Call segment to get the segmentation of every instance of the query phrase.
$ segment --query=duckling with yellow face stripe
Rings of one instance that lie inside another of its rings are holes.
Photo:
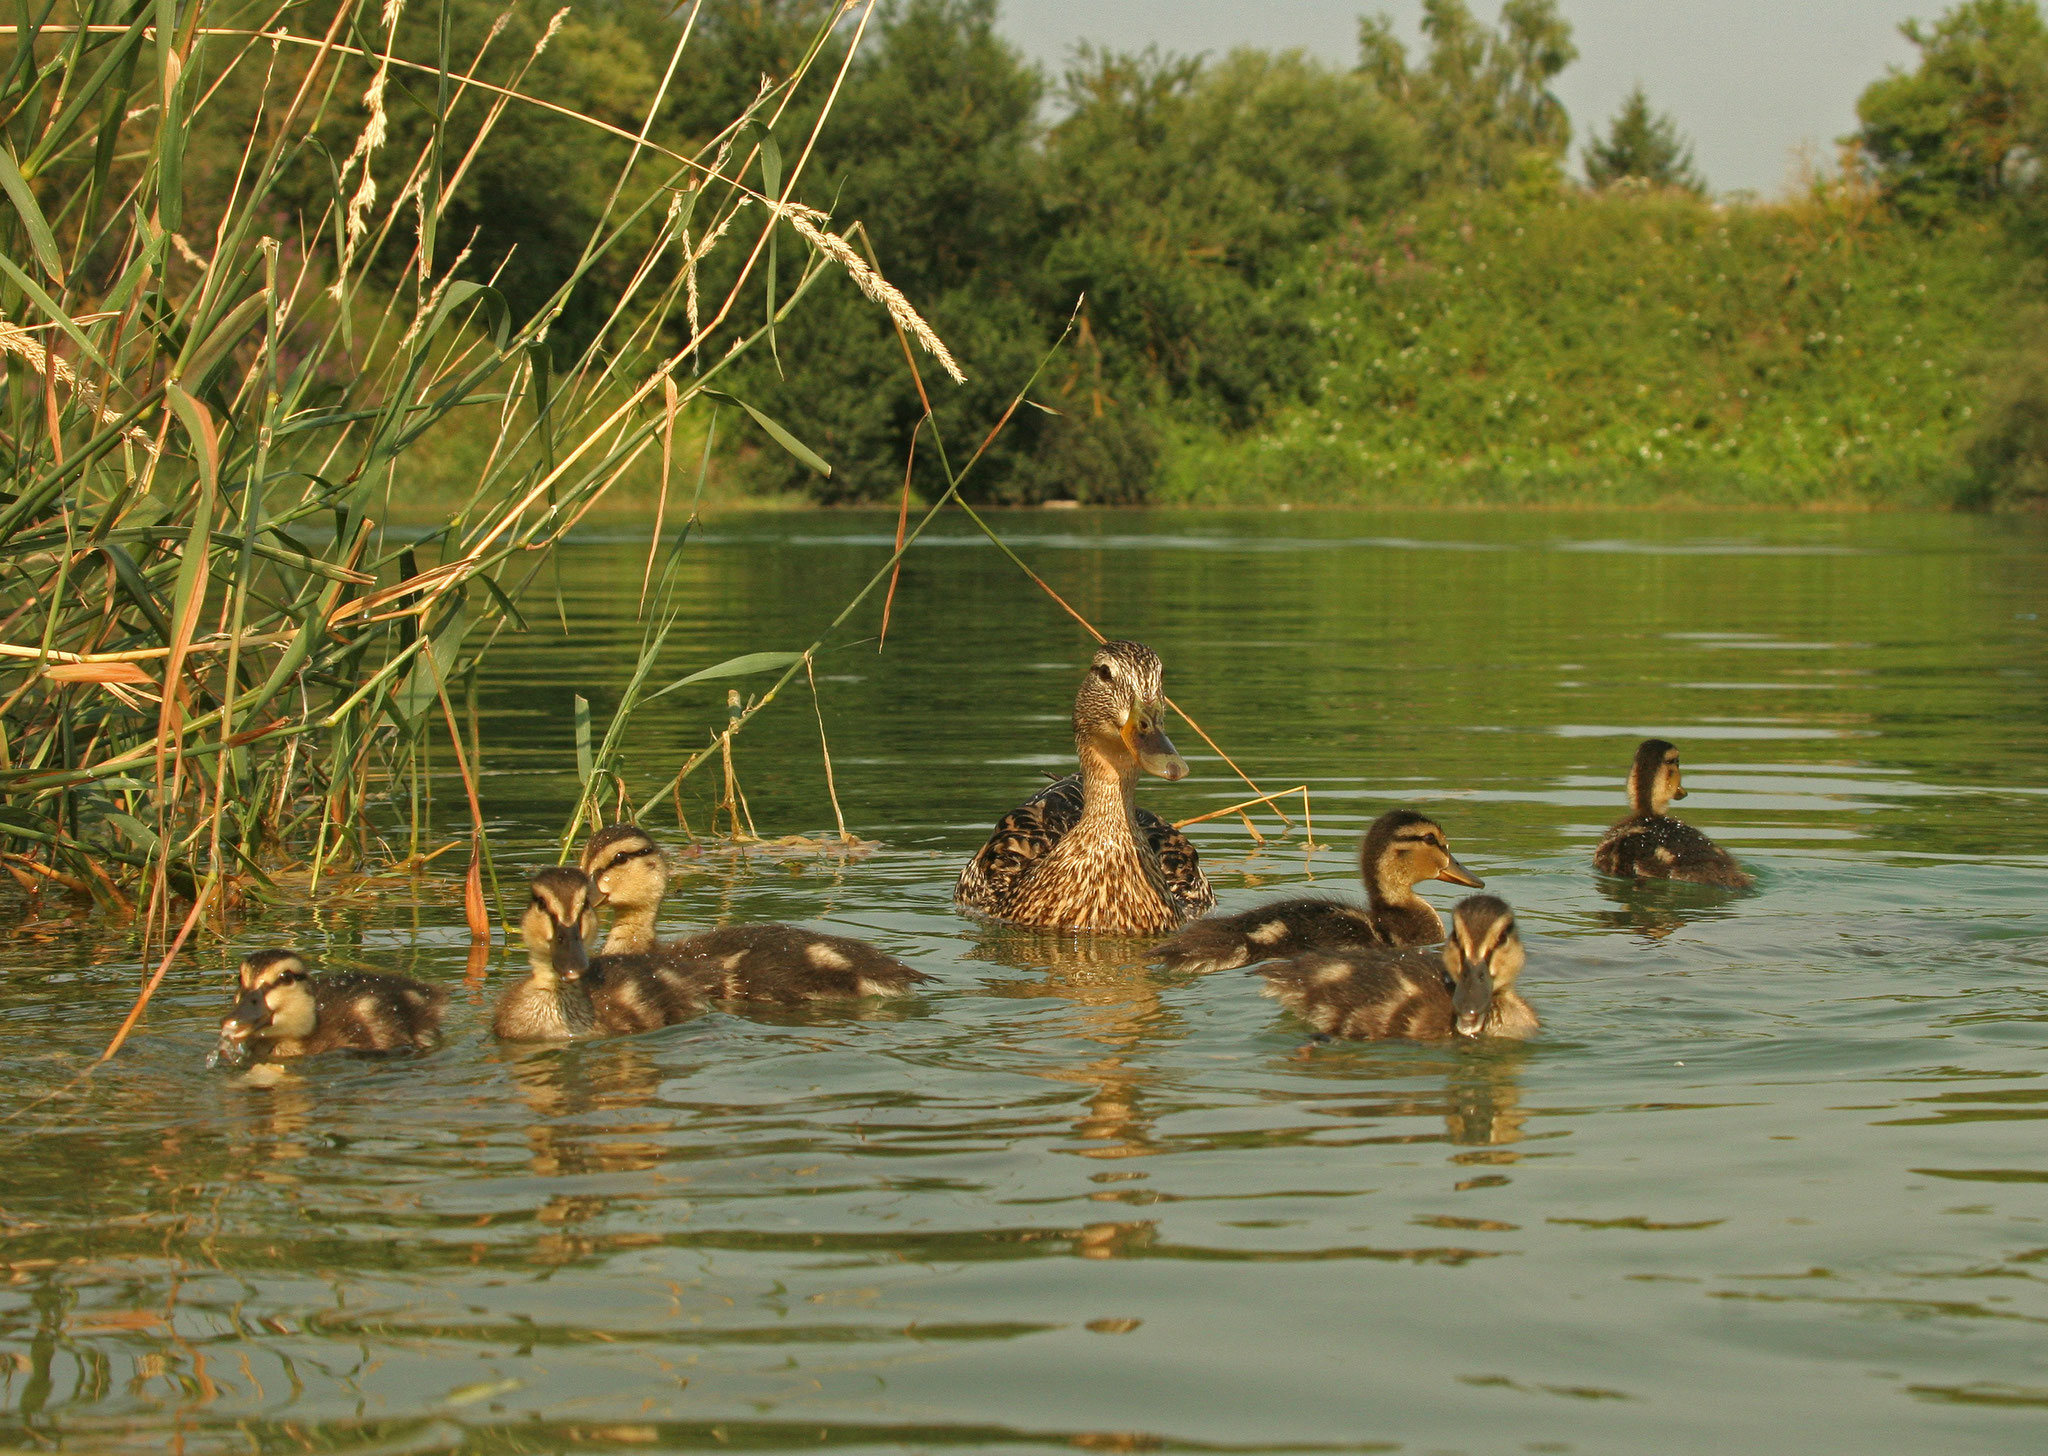
[[[1513,988],[1526,959],[1511,909],[1494,896],[1472,896],[1455,907],[1451,935],[1441,952],[1416,948],[1309,954],[1253,968],[1267,983],[1261,989],[1325,1035],[1350,1039],[1397,1039],[1431,1041],[1480,1037],[1527,1038],[1539,1028],[1536,1014]]]
[[[1442,828],[1425,814],[1405,809],[1385,813],[1370,826],[1361,846],[1360,871],[1368,895],[1365,908],[1315,896],[1291,899],[1231,915],[1210,917],[1190,924],[1156,948],[1152,958],[1176,972],[1209,972],[1321,950],[1335,951],[1437,943],[1444,937],[1443,924],[1436,910],[1415,892],[1416,883],[1433,879],[1479,889],[1484,884],[1452,855]]]
[[[702,1003],[719,1000],[790,1004],[906,995],[933,978],[862,941],[779,923],[727,926],[668,943],[658,939],[658,912],[666,891],[667,871],[660,847],[635,824],[617,824],[591,837],[581,859],[595,890],[595,904],[610,907],[614,917],[601,954],[593,960],[590,974],[603,984],[623,977],[642,984],[667,986]]]
[[[1593,854],[1595,866],[1600,873],[1618,878],[1667,879],[1737,889],[1752,887],[1755,879],[1706,834],[1667,813],[1669,803],[1685,797],[1678,748],[1662,739],[1649,739],[1639,745],[1627,783],[1632,813],[1608,830]]]
[[[338,1050],[385,1052],[430,1049],[438,1045],[446,991],[402,976],[343,970],[314,976],[297,953],[285,950],[266,950],[249,955],[238,968],[240,997],[220,1029],[220,1051],[235,1060],[250,1053],[260,1058],[296,1057]]]
[[[615,1035],[646,1031],[692,1018],[706,1009],[708,999],[693,979],[626,958],[589,956],[588,947],[595,937],[597,897],[587,876],[579,869],[558,865],[532,877],[532,895],[521,927],[529,958],[529,976],[508,991],[498,1007],[494,1030],[501,1039],[523,1041],[565,1040],[588,1035]]]
[[[1158,655],[1141,643],[1111,640],[1098,649],[1075,700],[1072,721],[1080,773],[1055,782],[1003,818],[958,878],[954,901],[963,908],[1030,928],[1131,934],[1164,933],[1213,907],[1214,896],[1192,844],[1174,826],[1135,804],[1134,786],[1141,771],[1177,782],[1189,769],[1164,733],[1163,669]]]

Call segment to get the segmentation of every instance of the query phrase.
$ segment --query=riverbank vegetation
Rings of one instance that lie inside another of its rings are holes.
[[[1840,159],[1815,161],[1775,200],[1711,198],[1681,135],[1639,90],[1571,159],[1571,130],[1549,87],[1576,55],[1569,29],[1550,0],[1511,0],[1489,26],[1458,0],[1430,0],[1422,53],[1410,56],[1384,20],[1366,20],[1354,69],[1249,50],[1206,60],[1079,50],[1062,78],[1048,84],[994,37],[992,6],[959,0],[905,0],[848,76],[840,153],[815,178],[854,199],[893,269],[914,280],[975,374],[1005,375],[1081,299],[1079,343],[1035,398],[1049,409],[1010,434],[979,490],[997,501],[1441,503],[2026,504],[2048,460],[2048,385],[2032,300],[2040,291],[2039,161],[2048,144],[2048,53],[2035,0],[1971,0],[1909,31],[1920,63],[1872,82]],[[899,490],[921,401],[881,367],[878,327],[837,280],[808,321],[802,370],[749,361],[750,380],[785,413],[804,415],[837,470],[808,488],[821,501],[886,500]],[[749,487],[788,491],[805,485],[786,458],[753,443],[725,463]],[[856,153],[865,165],[841,185],[833,168]]]
[[[17,663],[0,707],[1,860],[18,880],[142,905],[167,937],[170,907],[261,893],[282,845],[319,873],[378,831],[416,855],[436,755],[471,784],[472,887],[488,874],[463,706],[483,651],[548,593],[548,552],[580,519],[626,495],[653,523],[644,587],[652,623],[686,489],[824,501],[1738,501],[2027,502],[2048,478],[2048,368],[2036,279],[2048,44],[2034,0],[1970,0],[1913,35],[1922,65],[1872,85],[1848,161],[1772,204],[1707,200],[1675,130],[1640,94],[1579,156],[1595,187],[1568,175],[1572,130],[1550,87],[1576,53],[1554,0],[1510,0],[1489,26],[1458,0],[1430,0],[1420,56],[1367,20],[1355,68],[1247,50],[1214,61],[1082,50],[1055,86],[997,38],[993,0],[622,0],[588,17],[458,0],[412,14],[400,0],[277,11],[232,0],[80,0],[16,21],[0,81],[1,653]],[[587,803],[611,769],[596,729],[579,719]],[[803,653],[747,658],[791,683]]]
[[[280,863],[318,877],[359,857],[420,862],[436,771],[467,787],[471,924],[482,933],[489,864],[475,779],[474,679],[489,645],[547,599],[551,547],[622,481],[676,482],[677,514],[655,521],[643,589],[653,612],[696,460],[683,451],[719,407],[812,466],[823,464],[782,424],[726,392],[749,350],[793,348],[776,338],[826,271],[858,272],[878,311],[945,362],[944,344],[826,220],[784,200],[810,157],[805,132],[778,146],[776,120],[800,103],[822,124],[834,78],[829,23],[723,118],[674,148],[646,140],[635,118],[657,113],[691,35],[671,26],[652,70],[585,112],[577,94],[510,103],[563,50],[594,66],[609,54],[602,33],[570,34],[563,12],[525,28],[428,29],[431,62],[409,61],[396,43],[402,4],[343,3],[310,32],[231,4],[88,0],[17,24],[0,87],[0,357],[7,373],[0,403],[0,656],[8,668],[0,711],[0,862],[28,893],[57,889],[144,914],[145,939],[179,944],[233,899],[269,895]],[[521,175],[551,151],[580,160],[586,210],[552,213],[550,259],[522,274],[509,251],[479,252],[490,207],[478,179]],[[425,537],[385,529],[417,496],[414,459],[459,424],[464,478]],[[603,767],[580,719],[589,793]]]

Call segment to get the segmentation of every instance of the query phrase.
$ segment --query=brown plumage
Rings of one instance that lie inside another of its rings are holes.
[[[1753,886],[1754,878],[1706,834],[1667,813],[1668,803],[1687,796],[1682,781],[1678,749],[1667,741],[1652,738],[1639,745],[1627,782],[1632,814],[1611,827],[1595,850],[1594,864],[1601,873],[1619,878],[1668,879],[1738,889]]]
[[[1176,782],[1188,769],[1164,734],[1162,666],[1156,654],[1141,644],[1116,640],[1099,648],[1074,702],[1073,727],[1081,772],[1048,786],[1003,819],[959,877],[954,898],[962,908],[1033,928],[1142,934],[1167,931],[1214,906],[1214,894],[1200,868],[1198,852],[1177,829],[1134,803],[1134,783],[1141,770]]]
[[[600,1029],[587,984],[581,978],[589,963],[585,946],[596,930],[588,878],[580,870],[553,866],[532,876],[530,901],[522,920],[522,938],[529,957],[529,975],[505,991],[496,1010],[492,1029],[499,1038],[512,1041],[555,1041],[596,1034]]]
[[[237,1058],[247,1053],[262,1058],[305,1056],[336,1050],[387,1052],[430,1049],[439,1045],[446,991],[403,976],[340,970],[313,976],[295,952],[268,949],[243,959],[238,972],[240,998],[220,1029],[221,1052]]]
[[[1417,882],[1435,879],[1474,888],[1484,885],[1451,855],[1442,829],[1425,814],[1405,809],[1385,813],[1370,826],[1360,849],[1360,872],[1369,898],[1365,908],[1315,896],[1285,900],[1235,914],[1211,917],[1190,924],[1155,949],[1153,958],[1175,972],[1211,972],[1318,950],[1339,951],[1375,947],[1433,944],[1444,938],[1443,924],[1437,913],[1413,888]]]
[[[637,826],[621,823],[598,833],[586,846],[581,860],[596,890],[595,904],[610,906],[614,917],[601,954],[593,959],[590,974],[603,984],[624,977],[700,1006],[714,1000],[761,1001],[786,1004],[905,995],[934,978],[859,940],[777,923],[724,927],[677,941],[661,942],[656,923],[668,880],[661,849]]]
[[[1354,1039],[1444,1040],[1453,1037],[1528,1037],[1538,1028],[1538,1017],[1513,988],[1526,956],[1509,906],[1494,896],[1472,896],[1460,902],[1454,911],[1451,935],[1441,951],[1411,947],[1334,953],[1321,951],[1253,968],[1266,982],[1261,989],[1325,1035]]]

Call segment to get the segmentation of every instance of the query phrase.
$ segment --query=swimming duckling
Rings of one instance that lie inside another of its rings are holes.
[[[1417,882],[1434,879],[1474,888],[1484,886],[1450,852],[1442,829],[1426,815],[1406,809],[1385,813],[1370,826],[1361,846],[1360,871],[1369,899],[1364,908],[1322,898],[1307,897],[1276,902],[1238,914],[1206,918],[1187,926],[1155,949],[1153,958],[1176,972],[1210,972],[1317,950],[1338,951],[1375,947],[1433,944],[1443,939],[1443,924],[1436,911],[1412,889]]]
[[[237,1058],[250,1051],[263,1058],[304,1056],[342,1049],[381,1052],[430,1049],[440,1044],[439,1027],[446,998],[446,990],[401,976],[355,971],[333,971],[313,977],[298,953],[268,949],[245,957],[238,970],[240,998],[220,1028],[221,1053]]]
[[[587,946],[596,935],[596,895],[582,870],[553,866],[532,877],[532,897],[521,926],[530,964],[529,977],[512,988],[501,1001],[494,1026],[499,1037],[510,1040],[561,1040],[590,1034],[617,1035],[644,1031],[690,1019],[705,1010],[709,999],[700,980],[639,956],[589,956]]]
[[[1163,669],[1157,653],[1137,642],[1111,641],[1100,646],[1076,697],[1072,722],[1081,772],[1051,784],[1005,817],[959,877],[954,898],[962,908],[1033,928],[1138,934],[1167,932],[1214,906],[1214,893],[1200,869],[1198,852],[1178,830],[1134,802],[1134,783],[1141,770],[1176,782],[1189,772],[1163,731]]]
[[[531,898],[522,919],[522,939],[529,956],[529,976],[509,988],[500,1000],[493,1021],[494,1034],[511,1041],[552,1041],[596,1034],[600,1028],[587,983],[581,978],[589,963],[585,946],[596,930],[589,880],[580,870],[559,866],[541,870],[531,878]]]
[[[1665,812],[1670,801],[1687,797],[1682,784],[1678,749],[1666,740],[1648,739],[1638,747],[1627,783],[1632,814],[1611,827],[1595,850],[1594,864],[1601,873],[1619,878],[1668,879],[1737,889],[1751,887],[1754,878],[1704,833]]]
[[[1337,953],[1315,952],[1248,972],[1266,978],[1262,993],[1278,1000],[1324,1035],[1355,1039],[1443,1040],[1452,1037],[1529,1037],[1539,1026],[1535,1013],[1513,988],[1526,958],[1509,905],[1493,895],[1465,898],[1454,909],[1451,935],[1441,952],[1414,947]]]
[[[901,996],[933,978],[861,941],[781,923],[727,926],[673,942],[659,941],[655,924],[668,881],[661,848],[637,825],[621,823],[601,831],[586,844],[581,861],[595,888],[595,904],[612,907],[613,919],[601,954],[593,959],[590,974],[603,984],[622,976],[671,987],[702,1002],[715,999],[799,1004],[812,1001]]]

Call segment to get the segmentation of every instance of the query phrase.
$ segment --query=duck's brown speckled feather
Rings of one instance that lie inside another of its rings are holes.
[[[964,906],[1003,919],[1022,897],[1031,878],[1062,838],[1081,820],[1084,804],[1081,776],[1076,773],[1051,783],[998,822],[988,841],[963,870],[956,887],[956,900]],[[1212,908],[1216,897],[1199,864],[1199,853],[1180,831],[1147,808],[1134,810],[1141,848],[1170,902],[1154,911],[1155,917],[1167,917],[1163,929]]]

